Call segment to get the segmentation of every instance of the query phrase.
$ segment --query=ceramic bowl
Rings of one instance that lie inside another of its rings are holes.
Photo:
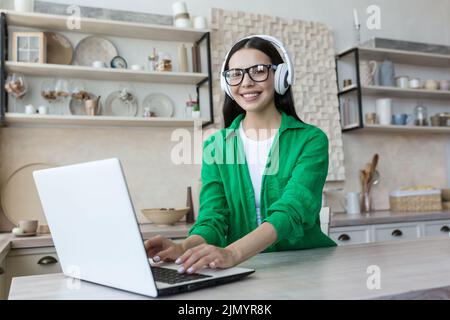
[[[153,223],[157,225],[172,225],[177,222],[186,215],[190,208],[186,207],[184,208],[159,208],[145,209],[141,209],[142,214],[149,220]]]

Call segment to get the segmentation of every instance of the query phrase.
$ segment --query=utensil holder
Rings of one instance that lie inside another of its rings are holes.
[[[369,212],[373,211],[373,205],[371,191],[362,193],[362,197],[361,210],[363,212]]]

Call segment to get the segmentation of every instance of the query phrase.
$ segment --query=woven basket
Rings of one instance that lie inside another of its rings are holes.
[[[398,212],[409,212],[414,211],[418,212],[433,211],[441,211],[443,207],[442,208],[441,190],[428,190],[424,191],[396,191],[390,194],[389,201],[390,199],[390,207],[391,211]]]

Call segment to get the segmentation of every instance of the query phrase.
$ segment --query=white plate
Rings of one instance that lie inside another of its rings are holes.
[[[55,166],[49,164],[37,163],[24,165],[12,173],[4,184],[1,193],[1,201],[3,212],[10,221],[12,223],[17,225],[20,220],[38,220],[40,225],[47,224],[45,217],[37,191],[32,174],[33,171],[51,168]]]
[[[104,106],[101,110],[102,110],[101,114],[104,115],[111,116],[132,117],[136,116],[138,111],[138,105],[137,98],[134,94],[134,99],[130,101],[123,101],[120,97],[120,91],[114,91],[107,97]]]
[[[149,94],[144,100],[143,103],[143,108],[150,108],[150,111],[155,113],[155,117],[172,117],[174,112],[174,103],[167,95],[160,93]]]
[[[107,39],[100,37],[93,36],[89,36],[81,40],[78,44],[75,50],[75,56],[74,60],[77,65],[86,66],[92,66],[93,61],[103,61],[109,68],[111,60],[119,54],[114,44]]]

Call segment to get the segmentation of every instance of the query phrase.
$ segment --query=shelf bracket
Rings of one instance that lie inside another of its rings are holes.
[[[6,67],[5,61],[8,59],[8,38],[7,19],[6,15],[3,11],[0,15],[0,60],[0,86],[1,90],[0,99],[0,126],[6,126],[5,119],[5,114],[8,108],[8,104],[7,93],[5,89],[5,84],[7,76]]]
[[[204,127],[214,123],[214,110],[213,103],[212,78],[211,55],[211,51],[210,32],[206,32],[200,39],[196,41],[197,50],[199,50],[200,44],[204,41],[206,41],[207,56],[208,70],[208,77],[197,83],[196,88],[197,96],[200,101],[200,94],[199,90],[201,86],[208,82],[209,99],[210,119],[201,126]],[[197,54],[200,55],[199,51]]]

